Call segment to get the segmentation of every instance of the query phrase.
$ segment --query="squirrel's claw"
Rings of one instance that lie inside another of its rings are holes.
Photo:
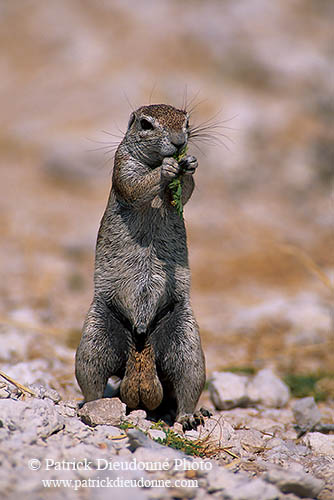
[[[163,159],[161,170],[161,175],[167,179],[170,180],[174,179],[180,172],[180,168],[179,163],[173,158],[171,157],[167,157]]]
[[[204,417],[208,418],[212,416],[212,413],[208,410],[203,407],[198,411],[193,414],[186,414],[179,418],[178,420],[182,425],[182,426],[184,432],[190,430],[196,430],[199,425],[204,425],[205,422]]]
[[[194,174],[195,171],[198,166],[198,162],[196,157],[189,155],[186,156],[180,160],[179,165],[183,173],[188,174]]]

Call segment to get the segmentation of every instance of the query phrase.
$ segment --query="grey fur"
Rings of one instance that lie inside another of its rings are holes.
[[[174,407],[177,420],[182,421],[194,411],[205,382],[205,363],[198,328],[190,303],[190,277],[185,226],[172,205],[168,184],[179,172],[179,165],[173,157],[188,141],[188,114],[184,111],[163,104],[141,107],[131,115],[128,129],[116,152],[112,186],[107,207],[101,222],[96,248],[95,285],[94,298],[85,321],[81,341],[76,354],[76,376],[86,401],[102,398],[109,376],[114,375],[121,377],[121,398],[130,408],[139,407],[157,411],[158,416]],[[193,174],[197,166],[197,159],[188,155],[182,165],[185,170],[182,180],[184,205],[194,190]]]

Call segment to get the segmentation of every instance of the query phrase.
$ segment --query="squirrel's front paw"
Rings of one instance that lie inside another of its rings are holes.
[[[198,162],[196,157],[188,155],[186,156],[180,160],[179,165],[183,173],[188,174],[194,174],[195,171],[198,166]]]
[[[162,163],[161,172],[162,177],[169,181],[170,181],[176,177],[180,172],[180,166],[178,162],[172,157],[168,157],[164,158]]]

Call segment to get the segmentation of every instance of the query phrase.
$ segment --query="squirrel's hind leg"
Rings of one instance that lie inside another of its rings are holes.
[[[116,319],[114,319],[108,306],[103,301],[94,301],[89,310],[84,324],[82,337],[76,353],[76,357],[75,370],[76,378],[84,396],[85,402],[102,398],[107,384],[108,378],[113,375],[119,375],[125,369],[127,345],[126,344],[126,334],[122,331],[122,327]]]
[[[172,388],[171,392],[176,401],[176,421],[183,422],[185,418],[192,416],[194,412],[205,383],[205,361],[197,325],[190,307],[179,303],[176,306],[171,316],[167,317],[165,321],[160,324],[154,336],[156,344],[157,356],[157,365],[161,371],[162,379],[168,381],[168,385]],[[168,338],[168,345],[163,345],[166,341]],[[161,329],[165,330],[162,336]]]

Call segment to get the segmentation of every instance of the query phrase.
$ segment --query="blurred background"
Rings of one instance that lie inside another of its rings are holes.
[[[95,240],[110,188],[114,148],[125,132],[131,107],[162,102],[181,107],[186,96],[193,124],[220,122],[218,139],[192,145],[189,152],[198,156],[197,189],[185,210],[192,275],[192,301],[202,334],[209,375],[215,369],[254,370],[270,365],[284,375],[309,374],[322,381],[322,390],[334,391],[333,285],[334,269],[333,212],[331,201],[334,141],[334,55],[333,34],[334,3],[330,1],[294,0],[271,2],[264,0],[49,0],[3,0],[0,4],[0,170],[1,174],[0,221],[1,239],[0,312],[3,361],[53,357],[52,351],[43,348],[43,338],[48,337],[70,350],[67,381],[61,373],[58,382],[73,389],[73,351],[79,340],[82,323],[92,298]],[[34,332],[40,336],[26,345],[23,340]]]

